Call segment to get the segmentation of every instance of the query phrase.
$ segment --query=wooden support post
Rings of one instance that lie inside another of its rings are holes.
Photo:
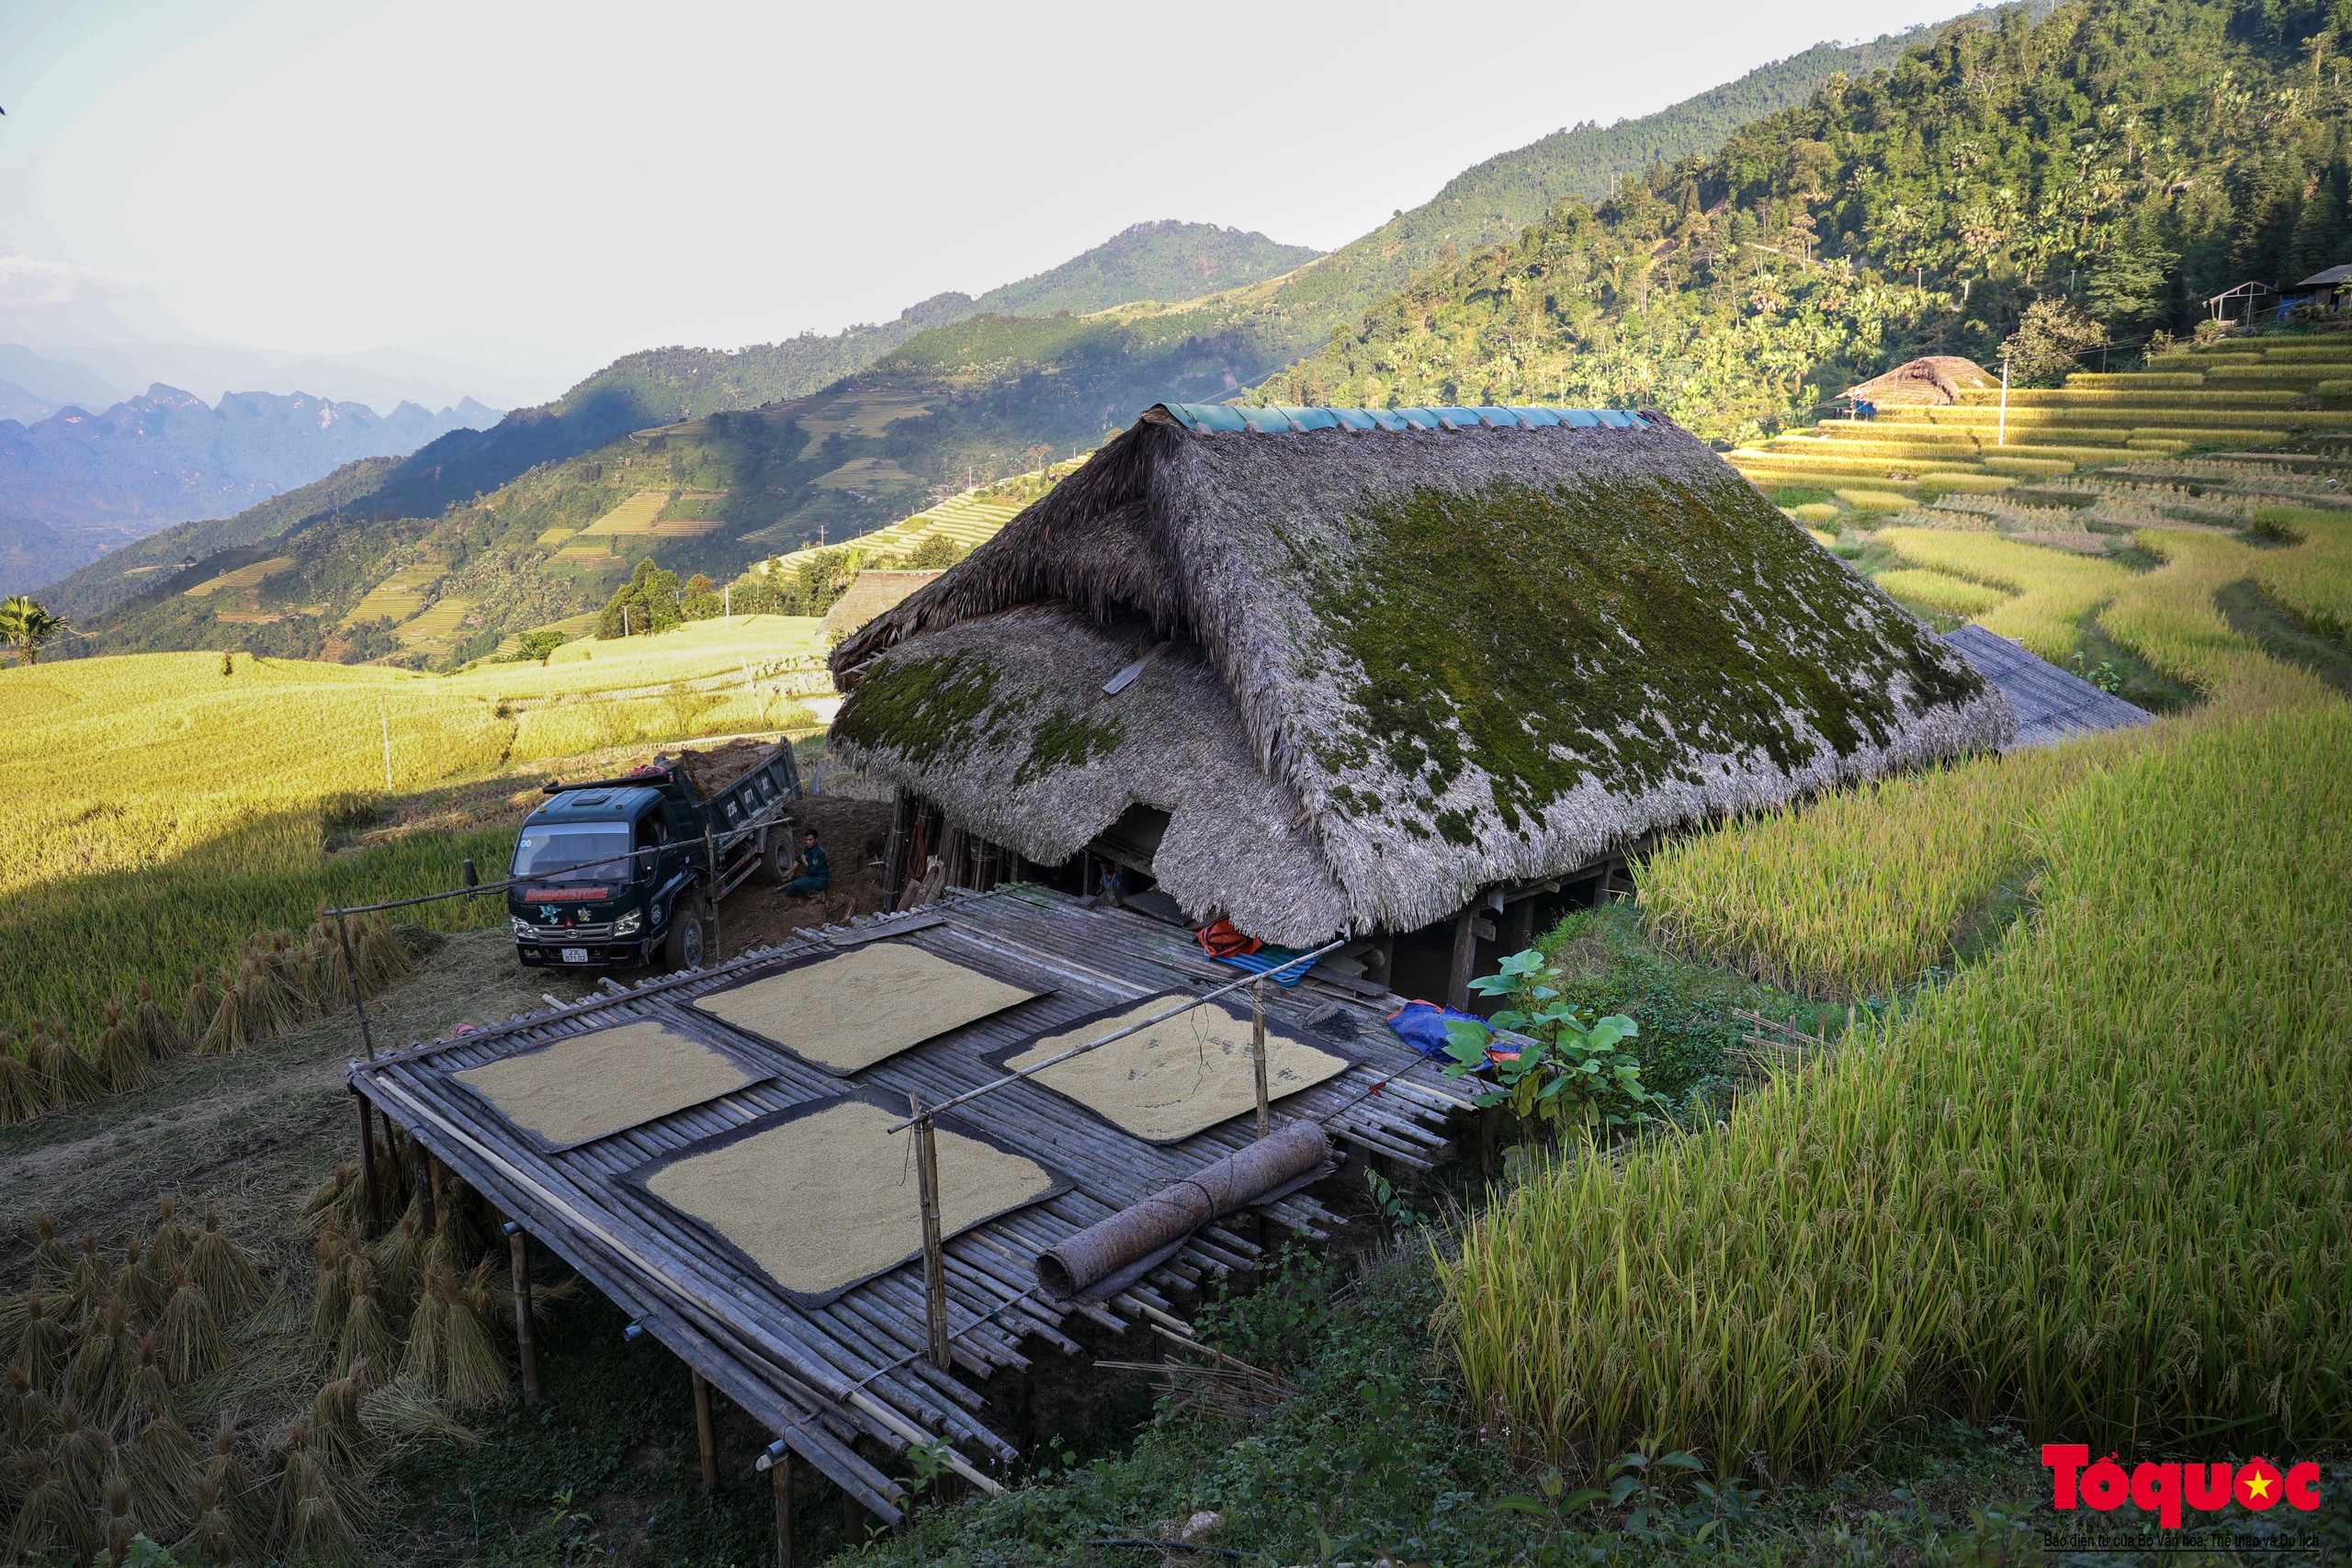
[[[528,1237],[518,1224],[510,1222],[506,1228],[509,1241],[512,1284],[523,1397],[526,1406],[537,1406],[541,1396],[532,1319],[533,1310],[531,1285],[528,1271]]]
[[[1261,976],[1252,987],[1252,1058],[1256,1107],[1256,1134],[1262,1140],[1271,1133],[1270,1103],[1266,1043],[1266,1010],[1265,980]]]
[[[864,1544],[865,1540],[865,1524],[867,1513],[863,1504],[844,1488],[842,1495],[843,1506],[843,1531],[845,1541],[852,1546]]]
[[[720,884],[720,871],[713,826],[706,821],[706,860],[709,884],[708,906],[710,921],[711,952],[705,963],[705,967],[714,966],[723,955],[723,942],[718,908]]]
[[[1496,1172],[1498,1122],[1504,1108],[1498,1105],[1476,1110],[1472,1112],[1476,1123],[1481,1175],[1490,1179]]]
[[[409,1139],[411,1146],[409,1160],[413,1200],[419,1209],[424,1235],[430,1237],[437,1227],[434,1190],[435,1179],[428,1170],[433,1162],[430,1155],[412,1133]]]
[[[348,934],[345,918],[339,909],[336,914],[338,935],[346,966],[347,978],[351,987],[367,1058],[371,1061],[376,1059],[369,1025],[365,1011],[361,983]]]
[[[363,1189],[363,1236],[373,1234],[381,1224],[378,1171],[375,1156],[372,1101],[355,1088],[353,1091],[356,1106],[358,1141]]]
[[[770,1472],[775,1505],[775,1519],[777,1568],[793,1568],[792,1468],[789,1448],[772,1462]]]
[[[702,1481],[706,1492],[716,1492],[718,1485],[718,1462],[709,1383],[698,1371],[691,1371]]]
[[[917,1119],[913,1126],[924,1261],[924,1296],[930,1359],[934,1367],[944,1371],[951,1368],[943,1237],[934,1124],[922,1110],[919,1097],[910,1093],[910,1113]]]
[[[1537,897],[1531,895],[1510,906],[1506,915],[1506,931],[1504,945],[1508,952],[1514,954],[1526,950],[1531,945]]]
[[[1467,1010],[1470,998],[1469,984],[1474,973],[1476,959],[1476,926],[1478,922],[1476,905],[1465,908],[1457,916],[1453,936],[1452,960],[1445,1005],[1458,1010]]]
[[[882,885],[887,908],[894,908],[907,880],[905,864],[911,825],[911,805],[909,792],[899,788],[894,795],[891,822],[885,843]]]

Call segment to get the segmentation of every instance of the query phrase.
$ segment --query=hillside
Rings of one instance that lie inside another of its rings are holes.
[[[1281,244],[1256,232],[1171,220],[1135,224],[1102,244],[1047,272],[989,291],[972,303],[972,312],[1017,316],[1090,313],[1137,301],[1186,299],[1218,289],[1244,286],[1293,270],[1322,254],[1307,247]]]
[[[1746,441],[1800,422],[1849,384],[1919,353],[1960,354],[1995,364],[2030,301],[2057,298],[2098,321],[2109,341],[2136,351],[2151,332],[2187,332],[2204,312],[2201,299],[2245,277],[2287,284],[2345,257],[2352,175],[2345,149],[2352,96],[2335,74],[2314,76],[2308,47],[2318,15],[2261,22],[2222,0],[2079,0],[2032,24],[2019,8],[1959,20],[1891,70],[1841,85],[1744,129],[1718,152],[1630,180],[1598,206],[1570,200],[1509,246],[1418,281],[1261,392],[1271,400],[1465,404],[1536,400],[1657,407],[1718,441]]]
[[[729,355],[678,349],[629,356],[543,410],[520,411],[486,435],[445,437],[384,476],[318,502],[306,517],[340,510],[341,526],[292,553],[306,560],[330,538],[356,550],[360,514],[439,520],[452,503],[491,519],[465,548],[469,640],[495,637],[591,607],[641,550],[659,542],[664,567],[729,580],[754,559],[879,528],[967,487],[1030,470],[1091,446],[1156,400],[1224,400],[1266,378],[1424,273],[1449,272],[1549,212],[1564,194],[1606,179],[1637,138],[1662,148],[1712,136],[1745,106],[1796,103],[1836,73],[1899,52],[1909,34],[1854,49],[1815,49],[1628,127],[1571,130],[1476,164],[1431,199],[1331,254],[1292,265],[1296,251],[1207,225],[1144,225],[1045,276],[974,300],[944,295],[862,342],[871,367],[815,389],[777,370],[773,349]],[[147,598],[93,628],[112,650],[208,646],[227,638],[284,653],[356,646],[312,626],[298,647],[292,622],[221,622],[187,604],[170,604],[151,575]],[[625,472],[662,487],[668,535],[585,534],[540,564],[540,535],[580,530],[627,499],[607,476]],[[1187,299],[1156,300],[1190,269],[1213,276],[1238,260],[1288,270]],[[68,605],[118,604],[140,588],[105,563],[58,593]],[[263,546],[300,520],[278,512],[207,538],[214,548]],[[237,614],[280,615],[322,602],[299,575],[282,574],[285,595]],[[1155,294],[1084,312],[1119,277]],[[803,354],[853,352],[838,339],[819,339]],[[124,564],[153,568],[166,559],[153,553]],[[729,412],[763,404],[756,420]]]
[[[830,394],[921,402],[929,412],[922,423],[896,426],[890,459],[899,469],[939,486],[1032,466],[1027,454],[1091,446],[1153,400],[1227,399],[1321,347],[1331,335],[1422,274],[1515,237],[1567,195],[1605,192],[1626,169],[1645,166],[1656,155],[1714,148],[1746,118],[1803,102],[1839,73],[1862,73],[1934,35],[1925,27],[1854,47],[1821,45],[1639,120],[1567,130],[1482,162],[1450,181],[1435,197],[1336,251],[1276,278],[1169,303],[1137,304],[1069,319],[1025,319],[981,312],[919,334]],[[815,539],[817,516],[783,520],[764,537],[776,545]]]
[[[455,431],[415,450],[402,461],[330,475],[311,492],[239,513],[225,527],[200,524],[172,531],[133,553],[116,553],[56,582],[43,597],[67,615],[88,615],[125,601],[148,586],[139,577],[160,565],[278,537],[301,523],[343,509],[409,518],[436,518],[449,506],[496,491],[537,466],[589,453],[628,432],[801,397],[865,367],[929,327],[961,320],[975,310],[1084,311],[1156,293],[1197,292],[1199,279],[1252,281],[1287,270],[1316,253],[1214,225],[1165,222],[1136,226],[1059,266],[975,299],[949,292],[910,307],[893,321],[729,352],[673,346],[628,355],[543,406],[514,411],[489,429]],[[8,562],[7,541],[0,536],[0,566]]]
[[[297,394],[227,393],[214,405],[190,393],[158,383],[142,395],[93,412],[70,405],[27,422],[0,418],[0,592],[20,592],[45,584],[119,545],[185,518],[222,518],[369,454],[403,455],[450,431],[491,425],[499,413],[470,400],[435,412],[408,402],[381,416],[366,405]]]

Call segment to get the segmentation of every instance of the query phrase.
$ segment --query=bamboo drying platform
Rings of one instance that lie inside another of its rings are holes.
[[[765,1277],[750,1275],[629,1190],[624,1173],[771,1112],[862,1086],[934,1103],[1001,1077],[982,1055],[1093,1011],[1171,989],[1203,991],[1237,975],[1207,961],[1183,931],[1129,911],[1094,907],[1028,885],[981,894],[955,892],[926,909],[797,933],[802,941],[747,952],[708,970],[641,982],[583,1002],[350,1065],[351,1086],[802,1458],[879,1517],[896,1522],[899,1488],[878,1465],[919,1441],[946,1438],[959,1470],[1012,1460],[1017,1449],[986,1424],[977,1381],[1030,1365],[1026,1341],[1076,1354],[1064,1325],[1078,1315],[1121,1333],[1140,1321],[1182,1329],[1174,1306],[1210,1276],[1250,1264],[1260,1248],[1233,1230],[1213,1225],[1123,1293],[1100,1305],[1050,1304],[1035,1292],[1035,1259],[1046,1247],[1243,1145],[1254,1131],[1246,1115],[1170,1145],[1153,1146],[1112,1127],[1039,1083],[1023,1082],[968,1104],[956,1114],[1011,1144],[1028,1146],[1076,1179],[1072,1190],[959,1234],[945,1245],[956,1377],[930,1365],[921,1258],[858,1285],[821,1309],[796,1306]],[[1001,978],[1054,993],[908,1049],[843,1081],[690,1005],[763,964],[891,935]],[[730,1095],[552,1154],[455,1084],[450,1076],[526,1045],[648,1019],[715,1044],[773,1075]],[[1334,1140],[1424,1169],[1448,1154],[1448,1120],[1471,1107],[1469,1094],[1385,1030],[1382,1006],[1311,979],[1294,991],[1269,986],[1269,1014],[1296,1028],[1316,1007],[1334,1002],[1356,1022],[1355,1066],[1276,1104],[1276,1120],[1322,1120]],[[1339,1218],[1302,1192],[1263,1209],[1289,1229],[1320,1238]]]

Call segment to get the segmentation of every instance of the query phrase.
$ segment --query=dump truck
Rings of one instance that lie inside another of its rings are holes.
[[[711,907],[754,875],[780,886],[794,857],[791,806],[802,794],[789,744],[738,743],[662,758],[625,776],[544,786],[548,798],[523,824],[510,871],[507,902],[518,958],[525,965],[571,968],[700,967]]]

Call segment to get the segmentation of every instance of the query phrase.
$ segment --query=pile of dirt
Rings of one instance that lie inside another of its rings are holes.
[[[657,766],[665,762],[677,766],[700,799],[707,802],[774,755],[775,744],[740,738],[723,745],[699,750],[683,750],[672,758],[657,760]]]
[[[892,814],[891,803],[828,794],[796,799],[788,808],[797,824],[789,834],[773,834],[770,846],[786,866],[800,851],[800,828],[816,827],[828,855],[831,872],[828,890],[811,898],[791,897],[754,878],[726,899],[721,909],[727,949],[730,953],[759,942],[789,941],[794,928],[836,923],[852,916],[876,913],[884,907],[878,868]]]

